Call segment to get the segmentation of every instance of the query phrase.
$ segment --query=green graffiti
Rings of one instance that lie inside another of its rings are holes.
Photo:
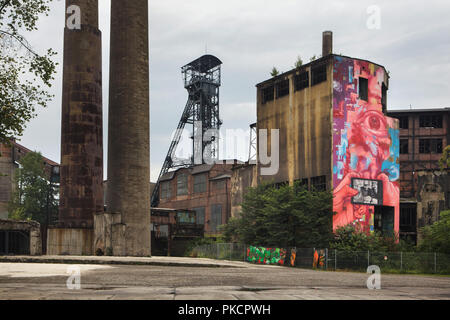
[[[247,258],[248,262],[259,264],[268,264],[266,265],[275,264],[284,265],[285,260],[286,256],[286,250],[278,248],[267,248],[250,246],[247,250]]]

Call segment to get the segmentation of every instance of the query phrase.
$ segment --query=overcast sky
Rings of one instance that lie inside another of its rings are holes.
[[[267,79],[273,66],[284,72],[292,68],[299,54],[305,63],[314,55],[321,55],[322,31],[332,30],[334,34],[334,53],[369,60],[382,65],[389,71],[391,77],[388,98],[388,109],[450,107],[450,0],[398,0],[382,1],[348,0],[344,1],[328,0],[315,1],[279,0],[150,0],[150,94],[151,122],[151,181],[156,180],[170,143],[171,135],[179,121],[187,99],[181,76],[181,67],[207,52],[216,56],[222,60],[221,114],[224,129],[248,129],[248,125],[256,121],[256,84]],[[51,7],[50,16],[40,19],[39,30],[27,35],[28,40],[37,52],[44,53],[48,47],[58,52],[58,71],[51,92],[56,96],[48,108],[39,110],[39,115],[29,123],[21,142],[25,146],[55,161],[60,161],[60,131],[64,14],[64,1],[55,0]],[[103,37],[103,94],[105,157],[106,165],[109,61],[109,32],[110,0],[100,0],[100,27]],[[377,5],[381,11],[380,29],[368,29],[367,22],[372,16],[374,11],[366,12],[371,5]],[[248,156],[244,151],[236,156],[243,160]]]

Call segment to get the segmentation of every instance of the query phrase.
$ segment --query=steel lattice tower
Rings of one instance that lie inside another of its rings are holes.
[[[222,123],[219,117],[219,88],[221,84],[221,66],[222,62],[216,57],[211,55],[205,55],[182,67],[182,71],[185,87],[188,92],[188,100],[160,173],[158,180],[152,195],[152,206],[156,207],[159,200],[159,183],[162,176],[170,170],[205,163],[205,154],[210,159],[218,159],[219,143],[217,134],[210,137],[206,135],[207,131],[216,130],[216,134],[220,128]],[[175,157],[175,152],[186,124],[192,125],[193,151],[191,159],[179,159]],[[201,124],[201,132],[198,132]]]

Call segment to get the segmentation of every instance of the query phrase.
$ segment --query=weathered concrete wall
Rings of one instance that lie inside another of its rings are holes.
[[[92,228],[94,221],[94,213],[103,211],[103,193],[102,189],[103,175],[103,140],[102,117],[102,88],[101,33],[98,28],[98,0],[66,0],[66,8],[71,5],[78,5],[81,10],[81,30],[65,28],[64,33],[63,97],[62,102],[61,151],[61,173],[59,221],[61,226],[68,228]],[[67,19],[70,14],[65,14]]]
[[[35,256],[42,255],[42,242],[40,230],[40,223],[32,221],[23,222],[25,221],[2,220],[0,218],[0,230],[15,231],[24,231],[29,233],[30,241],[30,255]]]
[[[450,177],[449,172],[435,171],[416,171],[418,181],[417,204],[417,225],[419,229],[425,226],[430,225],[439,220],[440,212],[450,209],[449,205],[450,203],[449,196],[450,198]],[[418,231],[418,238],[421,239],[421,235]]]
[[[93,255],[93,246],[94,234],[93,229],[77,229],[73,228],[69,229],[65,228],[64,229],[58,228],[51,228],[48,230],[47,249],[47,255],[70,255],[74,256]]]
[[[123,239],[116,245],[121,248],[114,251],[113,255],[141,256],[150,256],[150,140],[149,117],[149,75],[148,32],[148,0],[120,1],[116,0],[111,2],[111,40],[110,63],[109,130],[108,155],[108,176],[107,207],[109,212],[120,214],[123,225],[114,227],[119,234],[123,233]]]
[[[306,65],[299,70],[295,70],[258,85],[257,104],[257,129],[268,129],[268,148],[270,154],[271,148],[270,129],[280,129],[280,170],[275,176],[262,176],[261,179],[275,183],[286,182],[292,184],[297,180],[325,175],[331,189],[331,161],[332,127],[331,123],[332,107],[332,67],[331,58],[325,58],[321,62],[327,64],[327,81],[318,84],[298,91],[294,90],[294,76],[302,71],[308,71],[311,75],[311,68],[313,64]],[[285,79],[289,79],[290,85],[290,94],[281,98],[277,98],[264,104],[262,102],[262,89]],[[259,151],[261,142],[258,137],[258,149]],[[257,174],[260,175],[260,167]]]
[[[14,172],[16,167],[13,162],[12,155],[12,148],[9,147],[3,144],[0,144],[0,219],[8,219],[8,211],[7,209],[9,200],[10,200],[14,185]]]

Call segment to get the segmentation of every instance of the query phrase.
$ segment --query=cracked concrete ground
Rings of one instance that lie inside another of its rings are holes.
[[[81,290],[68,290],[66,282],[70,275],[66,272],[71,265],[66,264],[0,263],[0,300],[30,300],[131,300],[139,299],[150,300],[342,300],[430,300],[441,299],[450,300],[450,277],[403,275],[381,275],[381,290],[368,290],[366,285],[369,274],[360,273],[328,272],[273,266],[259,266],[242,263],[233,268],[170,266],[136,265],[79,265],[81,273]]]

